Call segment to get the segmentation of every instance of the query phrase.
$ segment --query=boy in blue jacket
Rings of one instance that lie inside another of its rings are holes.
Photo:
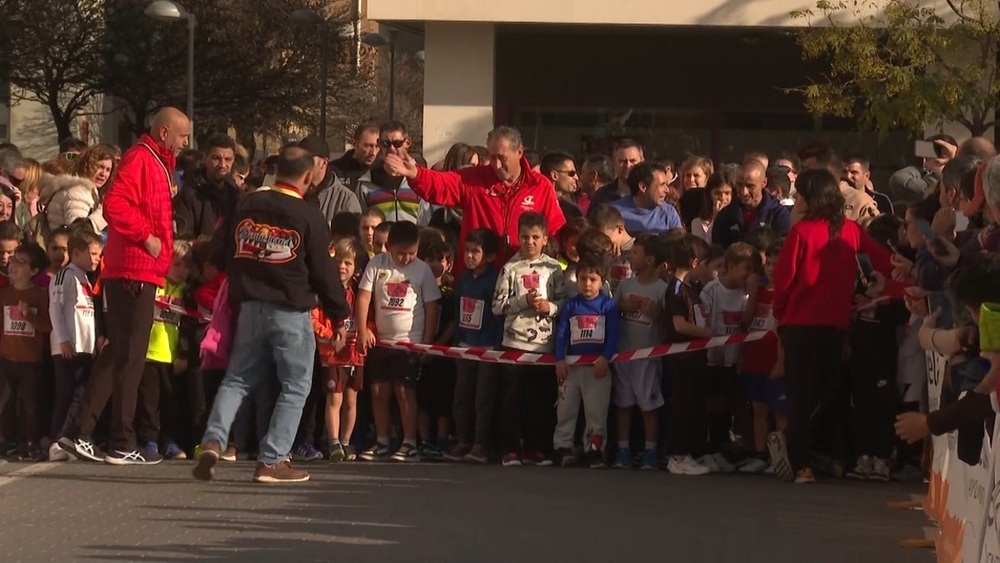
[[[565,467],[574,465],[577,461],[573,449],[573,440],[581,399],[583,403],[586,425],[584,436],[586,462],[592,468],[604,467],[604,449],[608,411],[612,386],[609,363],[617,350],[619,339],[620,311],[613,299],[602,292],[609,266],[605,257],[587,255],[581,257],[577,269],[577,286],[579,294],[567,300],[561,310],[555,336],[556,373],[559,384],[559,396],[557,404],[557,423],[553,437],[553,444],[556,449],[556,458]],[[566,355],[601,355],[594,365],[567,365]]]
[[[457,281],[458,316],[455,334],[456,346],[497,349],[501,336],[502,321],[492,313],[492,301],[499,273],[494,265],[499,248],[499,236],[491,229],[475,229],[467,235],[463,252],[465,268]],[[456,363],[457,373],[453,402],[453,411],[458,442],[444,457],[451,461],[464,461],[483,464],[488,462],[489,431],[493,421],[499,364],[458,359]]]

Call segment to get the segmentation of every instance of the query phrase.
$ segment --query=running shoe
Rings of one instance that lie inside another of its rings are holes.
[[[234,462],[238,459],[236,447],[230,444],[220,456],[220,460],[228,462]]]
[[[406,442],[404,442],[391,457],[392,461],[403,462],[418,462],[422,460],[421,450],[416,446]]]
[[[105,457],[103,461],[108,464],[121,466],[130,465],[155,465],[163,462],[163,457],[158,453],[154,451],[137,450],[111,450]]]
[[[428,461],[439,461],[444,459],[444,453],[439,449],[437,445],[432,442],[424,442],[420,448],[422,458]]]
[[[871,471],[868,476],[868,480],[880,482],[888,482],[890,479],[890,469],[887,461],[873,456],[871,463]]]
[[[392,453],[386,445],[376,442],[375,444],[363,452],[358,456],[361,460],[370,462],[387,460]]]
[[[709,474],[712,470],[689,456],[671,456],[667,468],[670,473],[677,475],[702,475]]]
[[[310,462],[322,459],[323,457],[322,453],[311,443],[302,443],[294,450],[293,457],[296,461],[306,462]]]
[[[765,472],[770,465],[764,460],[760,458],[755,457],[750,459],[739,468],[739,473],[746,474],[759,474]]]
[[[453,462],[462,462],[472,449],[471,445],[459,443],[444,455],[444,459]]]
[[[602,469],[606,467],[603,452],[594,444],[590,444],[586,453],[586,457],[588,465],[591,469]]]
[[[630,469],[632,466],[632,452],[627,448],[620,448],[616,454],[615,460],[612,466],[613,468],[626,469]]]
[[[479,464],[487,464],[489,461],[489,453],[487,449],[480,445],[474,445],[467,455],[464,457],[464,461]]]
[[[70,455],[66,451],[61,448],[57,442],[53,442],[49,447],[49,451],[48,460],[54,462],[62,462],[70,460]]]
[[[652,449],[648,449],[643,452],[640,468],[642,470],[657,470],[659,469],[656,451]]]
[[[781,479],[790,482],[795,479],[795,474],[791,466],[787,451],[787,447],[784,435],[778,432],[771,432],[768,436],[767,444],[771,459],[771,463],[775,470],[775,474]]]
[[[540,451],[536,450],[528,452],[523,456],[522,461],[523,465],[533,465],[541,467],[553,466],[553,460]]]
[[[731,473],[736,470],[735,466],[729,462],[728,458],[723,454],[724,453],[719,452],[712,455],[715,465],[720,473]]]
[[[554,454],[554,458],[557,464],[558,465],[565,468],[576,466],[578,461],[575,453],[572,448],[557,448]]]
[[[358,455],[353,445],[347,444],[342,444],[344,451],[345,457],[345,461],[351,462],[358,460]]]
[[[502,465],[505,467],[518,467],[522,465],[522,461],[521,456],[516,452],[512,451],[503,455],[502,460]]]
[[[147,452],[152,452],[159,453],[158,444],[154,441],[149,441],[144,444],[143,450]]]
[[[79,438],[73,440],[65,437],[59,439],[58,443],[61,449],[67,453],[81,460],[97,462],[104,462],[105,453],[91,441],[89,439]]]
[[[814,484],[816,480],[811,469],[809,468],[804,468],[796,473],[794,480],[794,484]]]
[[[710,472],[715,473],[721,472],[716,459],[713,454],[707,454],[696,460],[699,464],[709,469]]]
[[[164,449],[164,457],[171,460],[186,460],[187,458],[186,452],[179,447],[176,443],[169,442]]]
[[[221,456],[221,446],[216,442],[210,442],[203,445],[199,444],[195,451],[196,464],[192,471],[192,476],[196,479],[204,481],[211,481],[214,477],[214,468]]]
[[[258,462],[253,478],[254,482],[271,484],[278,483],[296,483],[309,481],[310,476],[306,471],[294,469],[291,465],[289,461],[285,460],[278,463],[272,464],[267,464],[262,462]]]
[[[873,460],[867,454],[859,457],[854,468],[848,472],[847,471],[846,477],[850,479],[859,480],[865,480],[869,479],[873,468]]]
[[[330,446],[328,454],[329,456],[329,461],[332,463],[337,463],[342,462],[346,460],[346,453],[343,445],[338,442]]]

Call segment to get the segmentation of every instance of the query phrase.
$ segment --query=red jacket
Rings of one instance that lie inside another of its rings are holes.
[[[901,297],[903,287],[891,280],[891,254],[856,223],[845,219],[837,239],[831,245],[828,222],[824,220],[804,219],[796,223],[788,233],[774,270],[775,288],[773,311],[779,325],[828,326],[845,329],[850,326],[858,267],[856,255],[860,253],[868,254],[875,270],[886,276],[887,284],[886,293],[892,297]]]
[[[102,272],[102,279],[124,279],[164,286],[164,277],[171,266],[173,241],[172,206],[170,190],[170,175],[175,165],[175,157],[172,152],[160,146],[148,135],[144,134],[135,145],[125,152],[103,202],[103,213],[108,225],[104,268]],[[144,243],[151,234],[161,240],[162,250],[155,259],[145,248]]]
[[[445,172],[441,172],[419,167],[417,176],[408,183],[418,196],[432,204],[461,208],[463,217],[459,243],[459,252],[463,251],[465,238],[470,231],[479,228],[488,228],[500,235],[501,243],[496,262],[498,269],[518,250],[518,221],[522,213],[529,211],[541,213],[546,219],[550,236],[554,236],[566,222],[550,180],[532,170],[527,160],[521,157],[522,177],[518,184],[509,188],[504,186],[493,169],[486,165]],[[455,274],[464,269],[464,260],[455,260]]]

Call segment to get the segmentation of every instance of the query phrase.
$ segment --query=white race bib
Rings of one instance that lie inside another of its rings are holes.
[[[641,312],[641,308],[651,301],[648,297],[632,294],[626,294],[623,299],[627,301],[632,301],[637,308],[633,311],[628,313],[624,313],[622,318],[625,323],[647,327],[652,326],[652,319]]]
[[[587,344],[603,344],[605,340],[605,317],[602,315],[577,315],[570,318],[570,345]]]
[[[353,335],[356,331],[355,325],[355,321],[353,317],[348,317],[344,322],[344,326],[345,330],[348,334]]]
[[[460,321],[459,326],[464,329],[475,330],[481,330],[482,324],[485,305],[485,301],[464,297],[460,299]]]
[[[406,312],[411,312],[416,304],[416,294],[408,281],[398,282],[386,281],[384,285],[384,294],[381,306],[384,310]]]
[[[722,311],[721,318],[722,316],[722,323],[724,327],[725,335],[730,335],[739,333],[741,330],[741,326],[743,314],[743,311]]]
[[[36,333],[33,326],[26,318],[18,306],[4,306],[4,336],[34,337]],[[32,312],[37,311],[32,308]]]
[[[769,330],[773,327],[772,305],[767,303],[758,303],[756,313],[751,323],[750,330],[756,331]]]
[[[181,320],[181,314],[168,309],[162,308],[159,306],[154,306],[154,322],[160,322],[172,325],[179,325]]]

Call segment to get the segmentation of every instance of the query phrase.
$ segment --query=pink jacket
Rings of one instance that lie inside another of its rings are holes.
[[[235,333],[239,310],[233,306],[228,298],[228,280],[224,280],[219,289],[214,302],[211,321],[206,329],[204,337],[200,345],[200,357],[202,369],[216,370],[225,369],[228,365]]]

